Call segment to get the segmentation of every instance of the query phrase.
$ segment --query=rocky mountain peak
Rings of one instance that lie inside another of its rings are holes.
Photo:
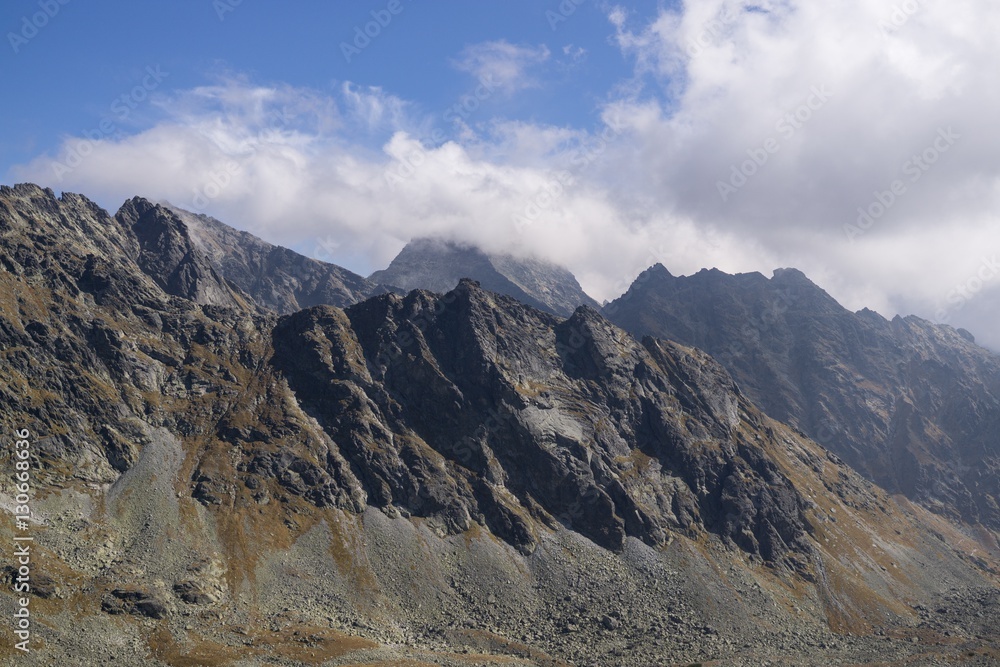
[[[138,243],[137,263],[166,293],[187,299],[199,304],[235,307],[241,303],[241,298],[218,272],[209,260],[193,241],[186,226],[174,212],[167,208],[139,197],[126,201],[114,218],[133,234]]]
[[[851,313],[797,269],[778,269],[769,281],[758,274],[700,273],[666,283],[647,281],[603,309],[609,318],[634,334],[667,338],[705,350],[725,365],[753,401],[773,417],[799,428],[890,491],[901,491],[938,512],[1000,529],[1000,463],[995,436],[989,436],[1000,415],[1000,357],[976,346],[973,340],[948,326],[936,325],[914,316],[895,316],[891,322],[870,310]]]
[[[238,230],[207,215],[194,213],[169,205],[165,206],[184,223],[191,240],[218,273],[255,301],[260,307],[282,314],[288,314],[310,306],[326,304],[342,307],[361,301],[384,290],[360,276],[338,265],[313,259],[283,247],[271,244],[247,232]]]
[[[149,213],[159,206],[140,196],[135,196],[122,204],[116,215],[117,219],[126,224],[132,226]]]
[[[394,286],[404,290],[425,289],[444,294],[451,290],[461,278],[469,277],[478,281],[486,289],[511,296],[531,306],[562,316],[569,316],[577,306],[584,304],[596,308],[600,305],[585,294],[574,276],[565,268],[538,259],[501,253],[487,253],[475,246],[435,238],[416,238],[406,245],[387,269],[373,273],[368,279],[374,282]]]
[[[784,282],[792,282],[816,286],[801,270],[792,267],[776,268],[772,274],[772,279]]]

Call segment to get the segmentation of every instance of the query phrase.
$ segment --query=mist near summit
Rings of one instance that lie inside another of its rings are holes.
[[[587,2],[542,30],[544,41],[514,34],[468,44],[444,60],[454,93],[443,102],[416,99],[366,76],[364,83],[345,76],[323,87],[276,81],[232,68],[215,72],[202,85],[174,87],[169,77],[149,94],[144,125],[125,125],[113,135],[87,133],[65,137],[57,148],[9,168],[12,180],[31,180],[60,190],[86,192],[111,209],[136,193],[210,215],[267,239],[365,274],[383,268],[411,237],[433,236],[477,245],[487,251],[537,256],[567,266],[598,301],[618,297],[641,271],[658,261],[678,275],[713,266],[734,273],[797,266],[849,308],[873,307],[885,316],[912,314],[970,329],[984,345],[1000,348],[995,315],[1000,283],[996,218],[1000,139],[992,127],[998,92],[992,80],[1000,62],[996,40],[1000,11],[982,0],[949,3],[849,1],[830,8],[794,1],[742,4],[719,0],[664,7],[648,16],[618,6]],[[569,32],[585,12],[602,14],[604,34],[622,65],[622,74],[599,98],[558,100],[587,108],[591,122],[547,123],[538,109],[547,89],[582,72],[594,47],[568,42]],[[373,60],[389,49],[389,32],[354,57]]]

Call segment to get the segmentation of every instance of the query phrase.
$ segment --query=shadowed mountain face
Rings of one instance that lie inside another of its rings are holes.
[[[988,540],[883,492],[816,444],[757,410],[721,366],[701,351],[651,338],[638,341],[586,306],[561,319],[465,280],[446,293],[383,294],[344,309],[321,305],[280,317],[222,279],[171,211],[132,199],[114,218],[83,197],[20,186],[0,189],[0,422],[5,432],[31,430],[38,587],[31,598],[46,641],[32,664],[301,664],[397,664],[403,657],[434,665],[688,664],[708,658],[752,666],[770,660],[793,664],[867,664],[927,649],[891,639],[839,638],[831,631],[867,634],[880,627],[898,637],[959,637],[948,656],[994,650],[984,616],[995,612],[997,559]],[[975,605],[949,604],[932,634],[921,613],[947,594]],[[14,486],[0,476],[0,500],[8,507]],[[13,608],[10,586],[0,598],[5,613]],[[10,471],[12,449],[3,449],[0,464]]]
[[[228,281],[248,295],[260,306],[283,315],[308,307],[323,304],[343,307],[362,300],[383,290],[356,274],[339,266],[312,259],[285,248],[272,245],[246,232],[237,230],[212,218],[169,207],[185,226],[192,242],[206,260]]]
[[[741,403],[725,373],[704,355],[649,339],[640,345],[585,307],[563,322],[465,281],[443,297],[424,292],[376,298],[345,311],[307,310],[281,322],[275,330],[275,361],[307,411],[329,427],[334,441],[351,445],[352,459],[369,461],[364,488],[369,501],[379,505],[398,503],[417,514],[439,514],[448,531],[466,531],[475,520],[527,554],[534,550],[540,527],[556,528],[562,521],[603,547],[618,551],[630,535],[653,546],[665,544],[671,531],[710,530],[771,562],[805,548],[804,500],[741,426],[750,406]],[[415,470],[404,462],[425,459]],[[762,428],[761,422],[747,422],[747,429]],[[370,433],[367,443],[357,434]]]
[[[207,305],[237,306],[239,300],[225,279],[217,273],[209,260],[198,250],[196,241],[189,233],[188,227],[169,210],[140,198],[134,198],[123,205],[114,219],[133,234],[139,247],[139,253],[135,259],[144,272],[155,280],[167,293]]]
[[[404,290],[424,289],[439,293],[445,293],[453,289],[461,278],[470,278],[480,283],[484,289],[511,296],[528,305],[560,316],[570,316],[580,304],[599,309],[599,304],[583,292],[575,277],[566,269],[540,260],[516,258],[509,255],[489,255],[476,248],[433,239],[418,239],[408,243],[386,270],[374,272],[368,279],[373,282],[398,287]]]
[[[912,317],[887,320],[872,311],[849,312],[797,270],[778,270],[770,280],[757,273],[731,276],[713,269],[687,277],[675,277],[659,264],[643,273],[624,296],[604,308],[606,317],[635,334],[665,337],[707,351],[730,371],[746,394],[771,416],[797,427],[890,491],[902,493],[943,514],[1000,530],[1000,357],[974,344],[970,334]]]

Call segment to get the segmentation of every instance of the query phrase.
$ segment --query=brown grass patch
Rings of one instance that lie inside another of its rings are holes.
[[[161,624],[146,638],[152,656],[174,667],[224,667],[239,659],[267,656],[284,658],[308,665],[317,664],[341,657],[355,651],[377,648],[377,644],[369,640],[340,633],[331,629],[312,626],[293,626],[281,632],[258,630],[243,638],[245,646],[230,646],[196,636],[189,632],[184,640],[178,640],[172,634],[166,624]]]
[[[153,657],[173,667],[223,667],[248,654],[231,647],[201,639],[193,639],[189,637],[185,642],[179,642],[175,639],[166,625],[161,625],[145,639]]]

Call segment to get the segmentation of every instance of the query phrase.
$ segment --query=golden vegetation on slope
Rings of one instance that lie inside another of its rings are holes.
[[[165,622],[161,622],[145,636],[152,657],[162,661],[171,667],[225,667],[235,662],[258,657],[278,657],[307,665],[316,665],[347,655],[351,652],[378,647],[374,642],[317,626],[291,626],[279,632],[257,629],[245,630],[232,637],[235,646],[204,638],[189,630],[183,637],[176,637]]]

